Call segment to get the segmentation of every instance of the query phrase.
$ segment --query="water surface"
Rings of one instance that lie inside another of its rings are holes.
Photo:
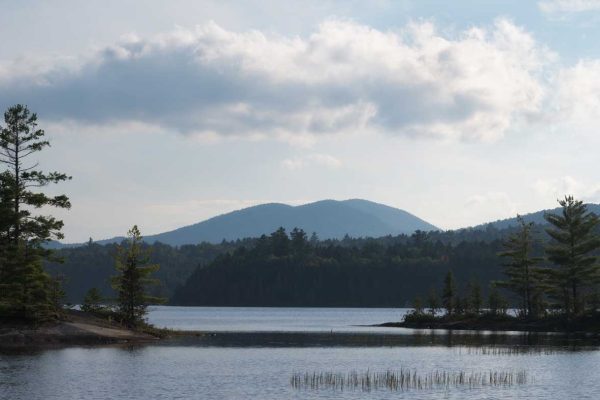
[[[382,335],[376,328],[351,326],[399,319],[401,310],[379,309],[238,309],[160,307],[151,311],[150,320],[157,324],[182,329],[213,331],[204,337],[163,342],[147,346],[125,347],[70,348],[34,351],[24,354],[0,354],[0,399],[28,400],[69,399],[266,399],[463,399],[600,399],[600,355],[595,342],[578,338],[520,334],[498,335],[491,333],[481,335],[399,330],[396,335],[387,330]],[[290,387],[289,378],[295,372],[324,371],[336,372],[393,370],[401,368],[414,368],[421,373],[436,370],[486,371],[491,370],[515,371],[526,370],[533,381],[526,385],[509,387],[459,388],[398,392],[381,390],[364,393],[360,391],[299,391]],[[367,345],[351,341],[335,344],[339,337],[378,338]],[[277,341],[288,337],[321,337],[320,341],[299,342]],[[256,342],[235,340],[235,336],[264,338]],[[271,345],[263,339],[270,336],[276,339]]]

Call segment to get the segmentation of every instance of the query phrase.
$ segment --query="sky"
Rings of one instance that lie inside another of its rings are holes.
[[[0,109],[22,102],[35,112],[53,147],[35,155],[43,169],[69,173],[74,179],[46,190],[70,195],[72,209],[53,213],[65,221],[66,243],[123,235],[135,223],[148,235],[192,224],[219,214],[262,203],[279,202],[295,205],[323,199],[363,198],[403,209],[443,229],[461,228],[556,206],[556,200],[569,193],[587,202],[600,202],[600,125],[600,0],[480,1],[338,1],[334,0],[158,1],[104,0],[0,1]]]

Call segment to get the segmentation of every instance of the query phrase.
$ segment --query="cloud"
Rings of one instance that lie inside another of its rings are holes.
[[[591,125],[595,127],[597,124],[597,118],[600,113],[600,60],[581,60],[574,66],[561,69],[557,74],[556,87],[555,107],[557,111],[556,116],[562,120],[567,121],[580,127],[587,125]]]
[[[546,198],[562,199],[566,195],[572,195],[578,199],[583,201],[596,203],[600,201],[600,184],[596,183],[583,183],[568,175],[563,177],[554,179],[539,179],[535,182],[533,187],[537,193]]]
[[[475,140],[492,140],[502,137],[517,120],[534,116],[540,112],[545,91],[540,76],[550,53],[536,42],[529,33],[507,20],[500,19],[490,28],[471,28],[452,38],[439,34],[432,23],[412,23],[398,31],[383,31],[349,21],[328,20],[306,37],[289,37],[255,31],[233,32],[213,23],[147,38],[132,36],[87,57],[60,59],[52,65],[30,66],[27,61],[4,63],[0,68],[0,106],[23,101],[49,121],[74,121],[85,124],[145,123],[186,134],[261,138],[268,137],[288,138],[315,135],[373,131],[396,135]]]
[[[336,169],[342,167],[342,162],[338,159],[332,156],[327,154],[322,154],[317,153],[299,157],[295,157],[286,159],[282,161],[282,166],[287,169],[292,170],[297,170],[312,166],[321,167],[332,169]]]
[[[549,14],[560,13],[577,13],[589,11],[593,11],[600,10],[600,0],[550,0],[546,1],[542,1],[538,2],[539,8],[544,12]]]

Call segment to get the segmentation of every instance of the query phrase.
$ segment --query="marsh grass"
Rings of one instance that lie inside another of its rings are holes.
[[[436,370],[425,374],[420,374],[416,370],[406,369],[401,369],[396,371],[388,370],[384,372],[373,372],[369,371],[363,372],[352,371],[346,374],[331,372],[294,373],[290,379],[290,384],[294,389],[303,390],[359,390],[363,391],[382,390],[397,391],[439,389],[449,389],[455,387],[460,387],[472,389],[490,386],[499,387],[505,387],[528,384],[529,378],[526,371],[494,371],[476,372]]]
[[[588,351],[591,349],[596,349],[595,346],[561,346],[550,347],[521,345],[523,346],[460,346],[454,348],[454,352],[459,355],[463,355],[504,356],[523,356],[530,355],[534,356],[545,355],[551,355],[563,353],[569,353],[581,351]]]
[[[537,355],[551,355],[563,352],[573,351],[565,348],[554,348],[534,346],[472,346],[461,346],[454,349],[455,353],[462,355],[462,354],[471,355],[508,356]]]

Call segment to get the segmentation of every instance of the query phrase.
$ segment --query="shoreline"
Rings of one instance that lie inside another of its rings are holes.
[[[510,332],[555,333],[600,336],[600,319],[596,316],[586,316],[571,320],[566,319],[561,316],[551,317],[535,320],[527,320],[515,318],[498,318],[482,316],[477,317],[471,316],[466,316],[458,319],[447,319],[444,317],[436,317],[396,322],[389,322],[373,325],[373,326],[393,328],[426,329],[449,330],[457,330],[477,332],[491,331],[498,332]]]
[[[388,322],[370,325],[357,325],[357,327],[405,328],[413,331],[384,332],[304,331],[227,331],[179,330],[155,327],[151,325],[143,326],[138,329],[129,329],[104,317],[76,310],[68,310],[61,320],[35,325],[22,321],[0,320],[0,351],[17,351],[65,347],[123,345],[143,345],[179,343],[183,345],[229,347],[293,347],[334,346],[366,347],[435,344],[449,345],[490,344],[514,345],[535,344],[545,345],[551,342],[566,344],[575,339],[583,341],[595,346],[600,345],[600,318],[595,314],[572,320],[559,316],[552,316],[538,320],[525,320],[511,317],[486,315],[451,317],[422,315],[416,318],[398,322]],[[525,343],[516,336],[529,336]],[[519,332],[526,335],[512,335],[508,332]],[[477,336],[491,336],[482,341]]]
[[[4,321],[0,322],[0,349],[14,349],[65,346],[92,345],[148,343],[160,340],[159,336],[144,332],[129,329],[88,313],[75,310],[68,310],[64,319],[52,322],[48,322],[35,325],[24,322]]]

